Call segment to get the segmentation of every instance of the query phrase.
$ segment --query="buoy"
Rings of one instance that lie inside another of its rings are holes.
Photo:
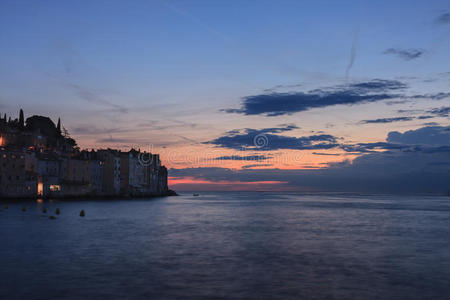
[[[60,213],[60,209],[58,208],[57,207],[55,212],[58,216]]]
[[[80,216],[83,217],[85,216],[85,214],[84,210],[81,210],[80,212]]]
[[[27,210],[25,205],[23,208],[22,206],[22,211],[25,212]]]
[[[43,213],[47,213],[47,210],[44,206],[42,210]]]
[[[54,216],[51,216],[48,218],[53,220],[57,218]]]

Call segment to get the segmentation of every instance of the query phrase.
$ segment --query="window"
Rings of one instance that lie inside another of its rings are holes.
[[[49,191],[55,192],[59,192],[60,190],[60,185],[50,185],[49,189],[51,190]]]

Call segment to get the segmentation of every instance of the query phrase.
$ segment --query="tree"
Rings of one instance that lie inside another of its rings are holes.
[[[22,109],[20,109],[19,116],[19,126],[22,130],[24,127],[24,114]]]
[[[61,122],[59,117],[58,119],[57,126],[57,130],[59,133],[60,135],[61,133]]]
[[[62,127],[62,135],[65,137],[70,138],[70,136],[66,128],[64,127]]]

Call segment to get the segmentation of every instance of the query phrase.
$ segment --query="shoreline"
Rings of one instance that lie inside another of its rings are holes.
[[[82,201],[95,200],[93,201],[100,200],[129,200],[133,199],[154,198],[165,197],[180,196],[174,191],[170,189],[167,193],[157,194],[135,195],[113,195],[109,196],[95,195],[73,196],[61,196],[39,197],[0,197],[0,202],[15,202],[28,201],[49,200],[53,201],[55,200],[59,201],[60,200],[78,200]]]

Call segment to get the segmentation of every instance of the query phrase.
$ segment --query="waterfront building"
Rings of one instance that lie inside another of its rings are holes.
[[[130,196],[163,195],[168,193],[167,180],[167,169],[161,165],[159,155],[141,152],[133,149],[127,152],[112,149],[90,150],[80,150],[77,146],[75,140],[70,137],[65,129],[61,130],[61,121],[56,125],[49,117],[33,116],[24,121],[22,110],[19,118],[7,121],[6,115],[0,119],[0,198],[31,197],[57,197],[102,196]]]

